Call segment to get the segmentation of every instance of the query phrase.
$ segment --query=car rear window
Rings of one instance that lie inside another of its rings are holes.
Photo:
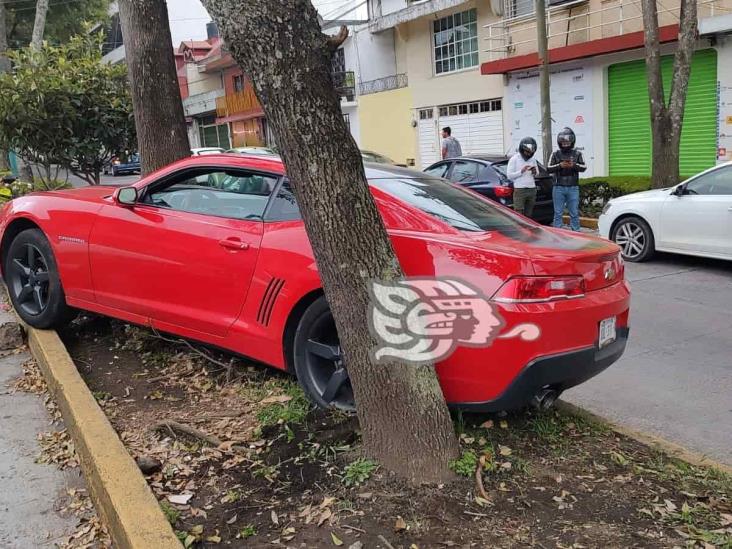
[[[409,204],[435,217],[459,230],[479,232],[488,231],[498,231],[508,233],[534,227],[522,219],[459,187],[437,178],[388,178],[370,180],[372,185]]]

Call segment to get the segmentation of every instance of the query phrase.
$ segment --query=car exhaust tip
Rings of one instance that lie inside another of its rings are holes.
[[[534,408],[540,411],[546,411],[552,408],[561,393],[555,389],[545,388],[537,393],[532,400],[532,404]]]

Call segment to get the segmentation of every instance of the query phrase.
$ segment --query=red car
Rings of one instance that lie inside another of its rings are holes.
[[[69,321],[76,309],[88,310],[209,344],[295,374],[314,403],[351,409],[354,395],[341,361],[337,335],[295,199],[279,159],[236,155],[214,155],[187,158],[140,180],[132,187],[119,188],[100,186],[33,194],[11,201],[0,213],[2,267],[13,305],[25,321],[38,328],[58,327]],[[508,329],[528,322],[540,328],[541,336],[533,341],[497,338],[489,348],[461,347],[436,367],[447,402],[462,409],[492,411],[520,408],[536,399],[548,405],[561,391],[590,378],[620,358],[628,338],[629,289],[617,246],[603,239],[540,226],[481,196],[420,172],[372,163],[366,169],[371,189],[405,274],[414,277],[450,277],[463,280],[491,298]]]

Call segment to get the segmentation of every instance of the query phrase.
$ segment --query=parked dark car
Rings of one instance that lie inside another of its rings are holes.
[[[141,166],[139,154],[134,153],[132,154],[112,157],[111,161],[109,165],[104,166],[103,172],[105,175],[111,172],[114,177],[124,174],[132,174],[141,172]]]
[[[497,155],[474,155],[469,157],[453,158],[437,162],[423,171],[433,176],[442,177],[466,187],[504,205],[511,207],[513,203],[513,185],[506,175],[508,157]],[[552,177],[539,163],[539,173],[536,177],[537,191],[537,199],[532,218],[540,223],[549,224],[553,218]]]

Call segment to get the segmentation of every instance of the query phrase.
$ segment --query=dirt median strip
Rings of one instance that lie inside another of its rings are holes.
[[[179,548],[181,545],[139,469],[130,456],[77,370],[66,349],[55,331],[39,330],[26,326],[30,348],[40,367],[51,393],[56,400],[73,441],[95,505],[104,518],[115,547],[119,549]]]
[[[696,466],[716,469],[732,476],[732,467],[701,454],[690,450],[676,443],[667,440],[661,437],[622,426],[607,418],[563,400],[559,400],[555,403],[558,409],[595,422],[608,425],[614,431],[664,453],[670,457],[675,458]]]

